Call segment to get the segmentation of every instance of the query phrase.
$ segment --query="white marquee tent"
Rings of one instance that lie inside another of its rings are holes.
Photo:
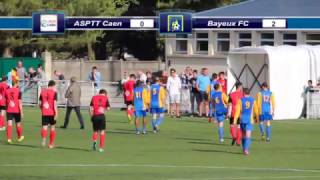
[[[251,94],[255,97],[260,88],[259,86],[264,82],[268,83],[275,96],[276,102],[275,119],[295,119],[299,117],[302,111],[304,101],[303,96],[304,87],[309,79],[313,80],[314,84],[320,78],[320,46],[279,46],[277,47],[265,46],[253,48],[251,47],[246,47],[230,50],[227,61],[228,69],[228,91],[230,92],[234,90],[234,85],[237,80],[241,81],[245,85],[243,86],[251,89]]]

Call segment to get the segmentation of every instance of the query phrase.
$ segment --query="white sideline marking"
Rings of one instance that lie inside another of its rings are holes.
[[[197,180],[244,180],[255,179],[253,180],[258,179],[299,179],[304,178],[302,179],[309,178],[320,178],[320,176],[275,176],[271,177],[269,176],[267,177],[228,177],[212,178],[205,178],[201,179],[197,178]],[[182,179],[168,179],[171,180],[191,180],[193,179],[184,178]]]
[[[167,165],[147,164],[0,164],[0,167],[139,167],[160,168],[188,168],[209,169],[226,169],[241,170],[262,171],[274,171],[295,172],[303,172],[320,173],[320,170],[312,169],[301,169],[281,168],[261,168],[241,167],[235,167],[215,166],[203,166],[181,165],[183,166],[175,165]]]

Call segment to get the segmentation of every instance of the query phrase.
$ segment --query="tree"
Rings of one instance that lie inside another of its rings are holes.
[[[118,16],[125,12],[130,4],[135,2],[135,0],[57,0],[53,1],[45,0],[2,0],[0,3],[0,16],[30,16],[34,11],[43,10],[62,10],[69,16]],[[24,46],[27,44],[31,43],[33,47],[50,49],[55,50],[64,47],[65,50],[77,50],[87,46],[87,53],[90,60],[95,60],[95,55],[93,46],[97,39],[102,33],[102,31],[73,32],[69,32],[64,35],[63,38],[54,38],[42,37],[32,38],[31,32],[23,31],[10,31],[8,32],[0,31],[0,40],[3,49],[11,49]]]

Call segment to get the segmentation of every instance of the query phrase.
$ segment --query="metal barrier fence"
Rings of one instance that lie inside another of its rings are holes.
[[[22,100],[24,105],[34,106],[39,104],[39,96],[42,88],[47,87],[48,81],[26,81],[20,82],[20,86],[22,93]],[[118,82],[100,82],[100,89],[105,89],[107,90],[110,103],[111,107],[116,108],[124,108],[126,107],[124,103],[122,90],[119,88],[121,87]],[[94,87],[94,83],[89,81],[77,81],[80,85],[81,91],[81,96],[80,98],[81,102],[81,106],[88,107],[90,104],[91,99],[93,95],[98,93],[97,89]],[[56,80],[56,88],[58,95],[58,107],[62,107],[66,106],[67,100],[66,102],[65,94],[69,85],[70,81],[62,81]],[[189,89],[181,89],[181,106],[180,108],[181,112],[191,112],[190,91]],[[169,104],[169,95],[167,92],[167,99],[166,106],[170,105]],[[196,109],[197,105],[196,101],[194,108]]]
[[[22,93],[22,100],[24,105],[37,105],[39,102],[39,97],[41,89],[47,87],[48,81],[26,81],[20,82],[20,86]],[[125,107],[121,90],[119,89],[120,85],[116,82],[101,82],[100,87],[107,90],[110,103],[112,107],[117,108],[121,108]],[[97,89],[95,88],[93,83],[89,81],[77,81],[80,85],[81,91],[81,106],[89,106],[92,96],[97,93]],[[62,107],[66,105],[66,101],[65,94],[69,85],[70,81],[56,81],[56,87],[58,95],[58,106]]]
[[[310,119],[316,119],[320,118],[320,89],[314,88],[312,89],[311,89],[307,92],[305,100],[304,109],[303,111],[306,111],[307,118]]]

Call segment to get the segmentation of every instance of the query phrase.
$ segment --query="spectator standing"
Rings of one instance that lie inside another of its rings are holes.
[[[64,99],[63,95],[65,90],[65,79],[64,75],[60,72],[56,70],[54,72],[54,76],[57,81],[58,79],[57,83],[58,99],[59,97],[58,102],[62,102]]]
[[[191,110],[190,103],[190,88],[191,90],[190,80],[192,77],[192,69],[190,67],[186,67],[184,73],[182,73],[180,77],[182,86],[181,91],[181,111],[187,113],[185,114],[190,113],[190,108]]]
[[[168,79],[167,85],[167,89],[169,93],[170,103],[170,113],[172,117],[175,110],[175,114],[177,118],[180,118],[180,110],[181,92],[181,81],[177,74],[175,69],[171,69],[170,72],[170,76]]]
[[[45,81],[46,79],[43,69],[43,68],[42,64],[38,64],[37,73],[37,80],[40,81]]]
[[[88,80],[92,82],[94,87],[94,91],[96,95],[99,92],[101,83],[101,73],[99,72],[97,67],[95,65],[94,67],[93,65],[92,70],[88,75]]]
[[[146,84],[147,78],[146,74],[142,71],[140,71],[142,70],[138,71],[138,74],[140,82],[144,83],[142,84],[145,85]]]
[[[55,79],[59,80],[60,81],[66,80],[65,79],[64,75],[60,72],[56,70],[54,72]]]
[[[197,70],[193,70],[193,75],[191,79],[190,80],[191,87],[190,92],[191,109],[191,115],[192,117],[195,113],[195,108],[196,110],[197,112],[198,110],[198,108],[197,107],[199,103],[199,92],[197,88],[197,82],[196,84],[197,80],[198,72]]]
[[[25,67],[23,67],[23,64],[21,60],[20,59],[17,63],[17,68],[16,66],[17,72],[17,73],[19,80],[19,87],[21,92],[25,91],[24,90],[26,77],[27,77],[27,73]]]
[[[152,77],[152,73],[149,71],[147,71],[146,74],[147,79],[146,80],[146,84],[150,86],[151,85],[153,81]]]
[[[304,95],[304,103],[301,115],[300,114],[300,118],[306,118],[307,116],[307,99],[308,93],[313,93],[314,91],[312,90],[313,86],[313,84],[312,80],[308,80],[308,84],[306,88],[305,86]]]
[[[74,109],[76,113],[78,120],[80,124],[80,129],[84,129],[84,123],[83,118],[80,111],[81,101],[80,102],[81,94],[81,89],[79,83],[77,82],[75,77],[72,77],[70,80],[70,84],[65,94],[65,98],[67,99],[66,113],[64,123],[64,125],[60,127],[66,129],[68,125],[69,122],[72,109]]]
[[[201,73],[202,74],[197,77],[197,88],[199,92],[199,116],[201,117],[203,114],[203,105],[205,108],[205,112],[207,117],[209,117],[209,105],[208,90],[210,87],[210,78],[208,74],[208,69],[206,68],[202,68]]]

